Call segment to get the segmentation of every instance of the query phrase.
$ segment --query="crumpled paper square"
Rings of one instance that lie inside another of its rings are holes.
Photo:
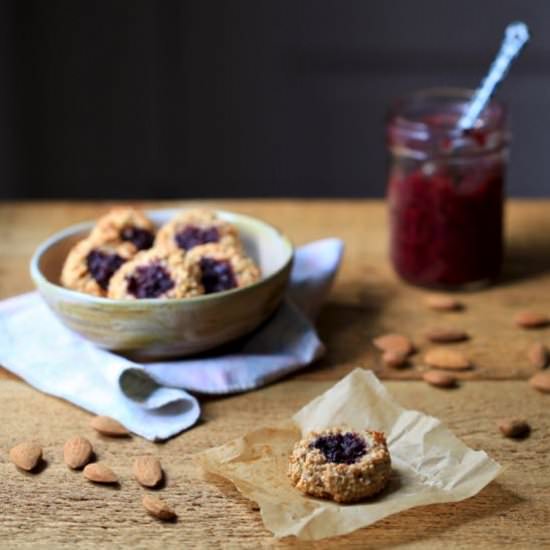
[[[196,456],[196,460],[206,471],[230,479],[244,496],[258,503],[265,526],[277,537],[293,535],[304,540],[313,540],[345,534],[369,525],[385,517],[416,506],[459,501],[475,495],[499,474],[501,467],[484,452],[471,450],[437,419],[414,410],[403,409],[391,396],[372,371],[356,369],[322,395],[312,401],[285,423],[277,426],[258,429],[222,446],[208,450]],[[304,495],[292,486],[287,476],[288,458],[296,441],[311,430],[320,430],[331,426],[345,426],[352,429],[367,428],[385,432],[392,459],[393,473],[389,486],[380,494],[361,503],[342,505]]]

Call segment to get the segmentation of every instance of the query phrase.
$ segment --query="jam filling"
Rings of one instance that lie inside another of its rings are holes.
[[[348,432],[346,433],[318,437],[311,445],[311,447],[320,450],[328,461],[337,464],[352,464],[358,461],[367,451],[367,447],[365,441],[355,433]]]
[[[127,277],[127,287],[130,294],[139,299],[148,298],[156,298],[162,295],[174,287],[175,285],[166,268],[156,262],[147,265],[137,267],[132,275]]]
[[[228,290],[236,287],[237,283],[230,262],[226,260],[218,260],[204,256],[200,261],[201,277],[201,282],[204,288],[205,293],[208,294]]]
[[[137,227],[131,226],[127,226],[121,231],[120,236],[123,241],[128,241],[134,244],[138,250],[143,250],[151,248],[153,244],[154,240],[154,234],[147,230]]]
[[[499,273],[502,257],[502,204],[504,173],[502,165],[493,163],[484,164],[480,159],[474,168],[446,169],[441,167],[432,174],[424,174],[421,169],[405,173],[396,171],[389,183],[390,220],[392,229],[391,254],[398,273],[407,280],[416,284],[427,285],[453,286],[495,278]]]
[[[106,290],[109,282],[112,276],[126,260],[121,257],[117,254],[110,254],[94,249],[87,255],[86,260],[87,268],[92,277],[103,290]]]
[[[191,225],[189,225],[175,235],[175,240],[179,248],[187,251],[199,245],[211,243],[219,242],[220,237],[218,229],[214,227],[203,228]]]

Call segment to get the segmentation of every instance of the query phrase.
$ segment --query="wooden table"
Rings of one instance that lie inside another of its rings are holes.
[[[531,307],[550,313],[550,201],[512,202],[508,209],[508,250],[502,282],[486,291],[461,295],[466,308],[463,313],[436,314],[423,306],[424,291],[399,283],[386,261],[386,212],[382,202],[354,201],[216,201],[217,206],[259,216],[284,229],[297,244],[328,236],[340,236],[347,244],[345,262],[331,296],[319,319],[319,330],[329,349],[321,362],[278,383],[253,393],[203,401],[203,422],[165,444],[155,444],[136,438],[113,441],[94,435],[88,426],[89,415],[68,403],[40,394],[0,368],[0,398],[3,402],[0,435],[0,547],[26,548],[41,543],[47,547],[130,546],[141,548],[305,546],[326,547],[497,547],[532,548],[550,545],[550,447],[548,414],[550,398],[531,389],[524,380],[534,371],[525,358],[526,348],[534,341],[550,342],[550,329],[526,332],[514,327],[513,316],[520,308]],[[309,545],[290,539],[275,541],[263,526],[257,506],[241,497],[229,482],[205,479],[189,457],[195,452],[221,444],[261,424],[270,424],[284,419],[357,366],[374,369],[404,406],[415,408],[440,418],[471,447],[484,450],[508,469],[479,495],[458,504],[438,505],[410,510],[347,536]],[[28,259],[38,243],[54,231],[104,212],[109,203],[0,203],[0,299],[32,289],[27,272]],[[384,370],[370,342],[373,336],[393,329],[411,335],[422,350],[427,346],[421,337],[426,328],[442,322],[469,329],[472,341],[459,345],[476,364],[458,390],[437,390],[417,380],[422,368],[419,353],[408,370]],[[141,490],[131,478],[132,457],[145,451],[159,454],[167,471],[167,485],[162,494],[177,508],[181,520],[175,524],[161,524],[145,515],[140,503]],[[122,477],[120,491],[91,485],[62,464],[63,441],[76,432],[91,438],[101,459],[107,460]],[[38,438],[44,445],[47,467],[36,476],[17,473],[7,457],[9,447],[25,438]],[[533,426],[532,436],[520,442],[502,438],[494,425],[497,419],[511,414],[525,416]],[[154,206],[179,206],[173,203],[155,203]]]

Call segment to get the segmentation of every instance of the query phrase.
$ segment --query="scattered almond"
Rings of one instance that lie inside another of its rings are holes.
[[[97,462],[86,465],[83,471],[84,476],[90,481],[97,483],[107,484],[111,484],[118,483],[118,479],[115,473],[111,469],[101,462]]]
[[[541,392],[546,393],[550,393],[550,371],[546,370],[536,374],[529,379],[529,384],[535,389]]]
[[[456,387],[457,380],[454,376],[448,373],[443,372],[439,371],[430,370],[423,374],[423,380],[429,384],[438,387],[445,388],[449,388]]]
[[[149,494],[145,494],[142,500],[142,503],[145,509],[153,516],[159,519],[166,521],[174,520],[177,516],[175,512],[166,502],[155,496]]]
[[[22,442],[11,449],[9,453],[10,459],[18,468],[27,471],[33,471],[38,465],[42,458],[42,448],[37,444],[30,442]]]
[[[548,348],[544,344],[540,343],[535,343],[529,348],[528,353],[528,358],[531,364],[537,368],[544,369],[548,364],[549,355]]]
[[[469,335],[464,331],[459,329],[448,327],[437,327],[429,330],[426,334],[426,338],[432,342],[441,343],[451,343],[463,341],[468,339]]]
[[[548,316],[538,312],[530,311],[523,311],[518,313],[515,319],[517,325],[523,328],[538,328],[546,326],[550,323],[550,319]]]
[[[523,419],[511,418],[506,418],[508,419],[503,419],[498,422],[498,427],[500,431],[505,437],[512,438],[522,438],[527,436],[530,432],[530,427],[528,423]]]
[[[425,362],[430,366],[434,368],[457,370],[465,370],[471,367],[470,361],[460,352],[446,348],[434,348],[426,353],[424,357]]]
[[[462,305],[459,301],[452,297],[444,295],[438,295],[434,294],[426,297],[426,304],[432,309],[442,311],[455,311],[461,309]]]
[[[93,455],[93,449],[91,443],[85,438],[79,436],[75,436],[67,441],[64,446],[64,461],[71,469],[81,469],[89,463]]]
[[[406,364],[407,358],[403,353],[396,352],[394,351],[388,350],[383,353],[382,358],[383,363],[388,366],[396,368],[402,367]]]
[[[146,487],[154,487],[159,484],[163,477],[163,471],[160,462],[157,458],[150,456],[140,456],[135,459],[133,467],[133,472],[135,477],[140,484]]]
[[[129,431],[120,423],[112,418],[107,416],[97,416],[91,419],[90,426],[101,434],[113,437],[124,437],[129,435]]]
[[[373,344],[380,350],[385,352],[388,351],[401,354],[405,356],[413,352],[413,346],[411,341],[408,337],[398,334],[390,333],[378,337],[373,340]]]

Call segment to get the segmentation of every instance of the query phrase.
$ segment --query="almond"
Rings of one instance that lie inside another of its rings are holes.
[[[498,427],[500,431],[505,437],[514,438],[522,438],[527,436],[530,432],[530,426],[525,420],[521,419],[513,418],[503,419],[498,422]]]
[[[461,353],[447,348],[434,348],[426,353],[424,357],[426,363],[431,367],[436,368],[456,370],[465,370],[471,367],[470,361]]]
[[[90,481],[97,483],[107,484],[111,484],[118,483],[118,479],[115,473],[111,469],[101,462],[97,462],[86,465],[83,471],[84,476]]]
[[[166,521],[174,520],[177,516],[175,512],[166,502],[155,496],[147,494],[142,498],[142,503],[145,509],[153,516],[159,519]]]
[[[529,379],[529,384],[534,388],[544,393],[550,393],[550,371],[546,370],[536,374]]]
[[[544,344],[540,343],[535,343],[529,348],[528,353],[528,358],[531,364],[537,368],[544,369],[548,365],[548,361],[549,357],[548,348]]]
[[[91,420],[90,424],[92,428],[93,428],[101,434],[113,437],[124,437],[129,435],[129,431],[120,423],[112,418],[107,416],[96,416]]]
[[[426,304],[432,309],[442,311],[455,311],[461,309],[462,305],[459,301],[452,297],[444,295],[438,295],[434,294],[426,297]]]
[[[42,460],[42,448],[37,444],[30,442],[22,442],[11,449],[9,453],[10,459],[18,468],[27,471],[31,471],[35,469]]]
[[[373,340],[373,344],[381,351],[390,351],[395,353],[399,353],[406,356],[413,352],[413,346],[411,341],[408,337],[398,334],[389,333],[378,337]]]
[[[150,456],[140,456],[135,459],[133,467],[133,472],[135,477],[140,484],[146,487],[154,487],[159,484],[163,477],[163,471],[160,462],[157,458]]]
[[[429,330],[426,334],[426,338],[432,342],[441,343],[451,343],[463,341],[468,339],[469,335],[464,331],[459,329],[448,327],[437,327]]]
[[[523,311],[518,313],[515,319],[517,325],[523,328],[538,328],[546,326],[550,323],[550,318],[546,315],[538,312],[530,311]]]
[[[422,377],[424,381],[431,385],[438,387],[445,388],[449,388],[456,387],[457,380],[453,375],[444,372],[431,370],[424,373]]]
[[[79,436],[75,436],[67,441],[64,446],[64,461],[71,469],[80,469],[90,462],[93,454],[93,449],[91,443],[85,438]]]
[[[407,359],[405,354],[389,350],[388,350],[383,353],[382,358],[383,363],[388,366],[392,367],[397,368],[403,367],[406,363]]]

